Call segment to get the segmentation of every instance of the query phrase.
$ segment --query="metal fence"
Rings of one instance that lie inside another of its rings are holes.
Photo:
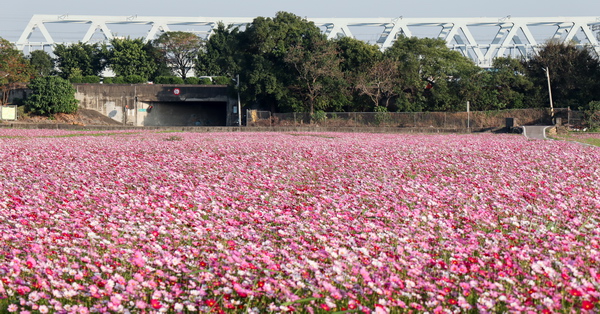
[[[512,110],[465,112],[416,112],[412,113],[382,112],[318,112],[314,114],[304,113],[274,113],[248,110],[247,119],[247,126],[304,126],[317,125],[327,127],[391,127],[412,128],[469,129],[475,130],[499,128],[506,126],[506,118],[514,118],[515,125],[542,124],[552,123],[549,109],[514,109]]]
[[[17,105],[2,105],[4,106],[0,106],[0,120],[17,120]]]
[[[270,111],[248,110],[246,112],[246,126],[272,126],[272,116]]]

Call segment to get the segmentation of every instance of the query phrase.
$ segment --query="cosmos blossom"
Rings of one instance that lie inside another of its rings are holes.
[[[305,133],[166,133],[143,131],[0,130],[0,311],[61,313],[156,312],[322,312],[352,310],[389,314],[396,310],[439,313],[475,310],[482,312],[554,312],[567,310],[595,312],[600,298],[600,166],[600,149],[562,141],[530,141],[520,136],[483,134],[457,135]]]

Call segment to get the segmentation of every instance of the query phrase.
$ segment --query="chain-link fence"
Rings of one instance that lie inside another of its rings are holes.
[[[271,113],[270,111],[248,110],[246,112],[246,125],[249,126],[272,126],[272,119]]]
[[[477,112],[422,112],[408,113],[386,112],[318,112],[312,115],[307,113],[278,113],[268,114],[258,111],[249,111],[247,116],[248,126],[302,126],[317,125],[325,127],[392,127],[411,128],[470,129],[475,130],[499,128],[506,126],[506,118],[514,118],[515,125],[542,124],[551,122],[549,111],[545,109],[518,109],[508,110]],[[270,119],[264,122],[260,119]]]

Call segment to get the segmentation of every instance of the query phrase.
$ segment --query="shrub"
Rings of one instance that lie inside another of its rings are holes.
[[[131,84],[135,84],[146,83],[147,81],[147,79],[139,75],[127,75],[129,76],[125,76],[124,79],[125,83]]]
[[[213,84],[216,85],[229,85],[232,81],[229,77],[223,76],[213,77]]]
[[[184,82],[182,78],[181,77],[173,76],[157,76],[154,81],[154,83],[159,84],[184,84]]]
[[[113,84],[114,78],[112,77],[104,77],[102,80],[103,83],[106,84]]]
[[[198,84],[203,85],[212,85],[212,80],[209,78],[200,78]]]
[[[32,93],[26,102],[26,104],[31,112],[42,115],[52,115],[58,113],[72,113],[78,110],[78,100],[74,98],[76,90],[69,81],[56,76],[48,76],[46,77],[39,77],[32,80],[28,87],[32,90]]]
[[[200,79],[196,77],[189,77],[185,79],[185,84],[192,85],[196,85],[198,84]]]

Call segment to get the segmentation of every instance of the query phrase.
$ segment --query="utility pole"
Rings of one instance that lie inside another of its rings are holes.
[[[238,117],[238,127],[240,127],[242,126],[241,121],[241,116],[242,114],[241,109],[240,94],[239,89],[240,87],[239,74],[237,74],[236,77],[237,96]]]
[[[543,68],[546,74],[548,87],[549,97],[551,112],[551,118],[553,119],[554,117],[553,102],[551,89],[550,76],[549,68],[547,67]]]

